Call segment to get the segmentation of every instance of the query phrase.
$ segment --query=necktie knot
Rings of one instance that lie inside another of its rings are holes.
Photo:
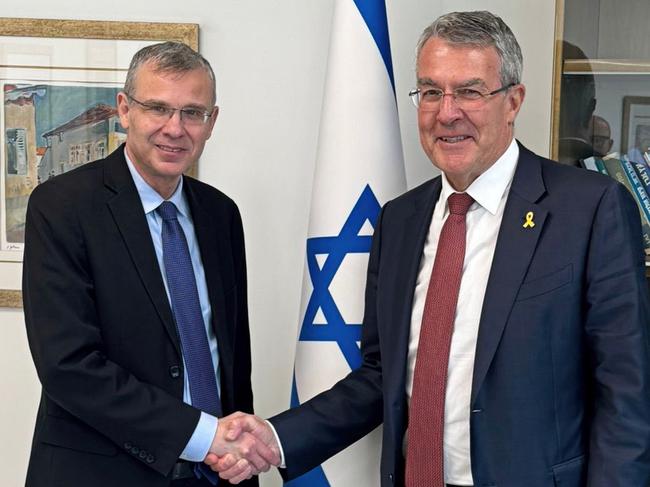
[[[465,216],[474,201],[474,200],[469,194],[465,193],[454,193],[449,196],[448,201],[448,205],[450,213],[453,214]]]
[[[170,201],[163,201],[157,209],[158,212],[162,219],[166,221],[177,219],[177,209],[174,203]]]

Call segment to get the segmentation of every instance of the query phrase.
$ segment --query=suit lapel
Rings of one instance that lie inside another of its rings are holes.
[[[177,333],[152,241],[150,232],[138,193],[127,166],[124,156],[123,149],[117,149],[106,161],[104,177],[105,186],[115,194],[108,202],[108,206],[127,248],[136,269],[153,304],[179,355],[181,354]]]
[[[518,292],[525,276],[544,226],[548,211],[536,204],[546,191],[541,170],[541,159],[520,145],[520,156],[504,211],[487,286],[479,327],[473,378],[471,404],[473,405],[494,356]],[[534,227],[524,227],[528,212],[533,212]]]

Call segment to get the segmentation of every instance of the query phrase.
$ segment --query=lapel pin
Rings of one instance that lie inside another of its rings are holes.
[[[524,224],[523,223],[523,228],[532,228],[536,225],[535,224],[533,220],[534,216],[534,214],[532,211],[528,211],[525,217],[526,220]]]

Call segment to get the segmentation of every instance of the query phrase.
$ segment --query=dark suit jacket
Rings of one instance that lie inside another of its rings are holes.
[[[27,211],[23,285],[25,316],[30,349],[43,387],[27,477],[27,486],[68,487],[74,486],[113,487],[169,486],[168,474],[187,443],[199,419],[199,411],[183,403],[183,367],[180,344],[142,205],[125,160],[122,147],[107,157],[39,185],[32,194]],[[225,415],[236,410],[252,411],[251,370],[243,232],[239,212],[234,202],[216,189],[185,176],[184,189],[191,211],[205,272],[220,356],[221,374],[221,398]]]
[[[522,487],[647,487],[650,480],[650,360],[648,327],[650,319],[638,210],[628,192],[612,179],[543,159],[522,148],[503,217],[481,315],[472,384],[470,430],[472,472],[475,486]],[[386,204],[380,216],[369,260],[362,344],[363,365],[329,390],[301,406],[272,418],[284,448],[288,477],[293,478],[314,467],[383,422],[381,486],[404,485],[404,461],[402,442],[409,421],[405,391],[407,349],[413,294],[424,242],[442,183],[438,177]],[[534,228],[522,228],[528,211],[534,212]]]

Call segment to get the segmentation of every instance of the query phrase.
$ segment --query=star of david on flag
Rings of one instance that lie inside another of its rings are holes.
[[[301,305],[301,323],[296,350],[291,406],[298,406],[331,386],[361,364],[360,344],[366,271],[373,232],[382,204],[406,190],[385,5],[383,0],[335,0],[313,188]],[[375,487],[379,485],[380,427],[308,473],[285,484],[292,487]]]
[[[337,236],[309,238],[307,242],[307,263],[313,287],[313,291],[306,309],[299,340],[304,341],[331,341],[337,343],[351,370],[358,368],[362,364],[358,343],[361,337],[361,323],[346,323],[329,288],[346,255],[353,253],[366,254],[370,251],[372,236],[359,234],[367,221],[371,223],[373,229],[381,208],[370,186],[366,186],[342,228]],[[319,310],[321,310],[327,324],[317,324],[315,319]],[[317,258],[318,254],[326,256],[321,268]]]

